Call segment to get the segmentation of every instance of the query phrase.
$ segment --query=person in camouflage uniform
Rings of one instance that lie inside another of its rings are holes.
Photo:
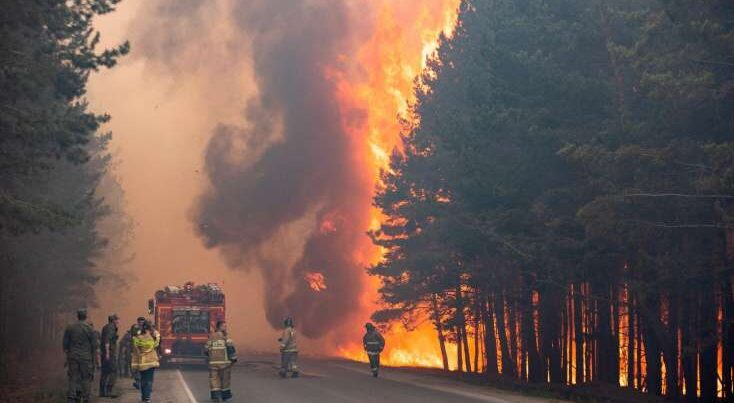
[[[65,330],[63,338],[63,350],[66,355],[66,362],[69,382],[68,397],[68,402],[82,402],[87,403],[91,402],[91,387],[94,376],[94,371],[96,362],[97,340],[93,329],[86,321],[87,317],[87,313],[86,309],[81,309],[77,311],[78,322],[68,326]]]
[[[100,347],[101,367],[101,371],[99,391],[100,397],[116,397],[112,390],[116,381],[117,369],[117,349],[118,333],[119,317],[115,314],[108,316],[108,324],[103,327],[101,334]]]
[[[118,370],[120,375],[124,377],[128,377],[132,376],[131,367],[130,369],[132,354],[132,335],[129,329],[122,338],[119,344],[118,365]]]

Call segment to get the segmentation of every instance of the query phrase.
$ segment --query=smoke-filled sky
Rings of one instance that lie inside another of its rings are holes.
[[[180,284],[187,280],[223,282],[228,299],[228,318],[236,331],[259,349],[272,345],[272,328],[291,315],[305,336],[321,340],[354,337],[371,312],[375,292],[363,269],[377,256],[366,235],[374,217],[371,201],[380,155],[397,143],[397,113],[404,107],[426,46],[446,24],[456,0],[405,1],[283,0],[216,1],[188,0],[123,1],[117,12],[97,22],[107,46],[129,38],[133,51],[114,69],[92,77],[89,97],[94,109],[112,114],[113,150],[119,162],[116,170],[126,194],[127,210],[136,222],[133,271],[137,279],[122,308],[112,306],[130,320],[142,312],[154,290],[168,284]],[[306,280],[324,279],[317,292]],[[102,310],[113,305],[109,296],[103,296]],[[380,105],[370,105],[376,96]]]

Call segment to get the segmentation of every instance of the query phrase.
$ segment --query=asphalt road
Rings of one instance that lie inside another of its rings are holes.
[[[302,402],[334,403],[339,402],[398,402],[413,403],[458,402],[527,403],[558,401],[525,396],[462,383],[446,377],[422,374],[406,369],[383,368],[379,378],[372,378],[366,364],[338,360],[300,359],[301,377],[296,379],[282,379],[277,375],[276,357],[245,357],[234,367],[232,377],[233,402],[271,402],[275,403]],[[209,402],[208,375],[206,368],[183,367],[158,370],[155,389],[161,392],[176,391],[176,397],[163,400],[185,403]]]

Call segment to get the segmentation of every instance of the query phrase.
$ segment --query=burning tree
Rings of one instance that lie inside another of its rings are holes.
[[[445,361],[445,341],[456,343],[456,369],[501,375],[526,382],[573,384],[599,382],[701,401],[733,396],[731,358],[734,354],[734,301],[732,297],[731,162],[734,157],[730,117],[734,112],[731,60],[733,8],[720,2],[689,4],[640,0],[611,4],[570,0],[561,2],[463,1],[454,36],[443,39],[416,87],[417,98],[407,123],[402,152],[393,154],[390,169],[385,171],[375,201],[387,217],[380,229],[371,233],[374,242],[387,250],[384,260],[369,269],[382,279],[381,295],[387,307],[374,318],[387,319],[422,311],[434,321]]]

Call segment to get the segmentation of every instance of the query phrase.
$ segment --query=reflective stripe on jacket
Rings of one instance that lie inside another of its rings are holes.
[[[232,340],[225,335],[220,330],[211,335],[205,346],[208,357],[208,363],[210,368],[224,368],[232,364],[232,360],[237,358],[229,352],[234,350],[234,346]]]
[[[132,360],[131,365],[133,370],[138,371],[144,371],[151,368],[156,368],[160,366],[159,359],[156,349],[160,342],[157,332],[152,336],[149,331],[145,333],[133,337]]]
[[[363,340],[364,347],[368,354],[379,354],[384,348],[385,343],[384,339],[380,333],[376,331],[368,332],[364,335]]]

